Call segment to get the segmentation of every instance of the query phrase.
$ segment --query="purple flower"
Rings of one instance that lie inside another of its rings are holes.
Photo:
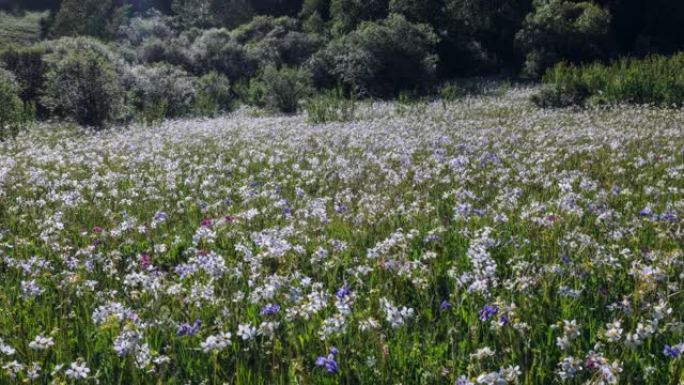
[[[181,324],[178,329],[177,332],[177,336],[188,336],[192,337],[193,336],[199,331],[201,324],[201,320],[197,319],[192,326],[187,323]]]
[[[674,346],[666,345],[664,347],[663,354],[669,357],[674,359],[679,357],[682,353],[678,346]]]
[[[260,315],[265,316],[273,315],[279,312],[280,310],[280,305],[276,304],[268,304],[261,309]]]
[[[642,216],[649,216],[653,214],[653,211],[650,205],[647,206],[639,212],[639,215]]]
[[[342,299],[350,295],[351,294],[351,290],[346,281],[345,280],[344,286],[337,291],[336,295],[338,299]]]
[[[337,374],[339,371],[339,367],[337,361],[334,359],[339,352],[337,348],[331,346],[330,353],[327,357],[325,356],[320,356],[316,358],[315,364],[316,366],[324,368],[328,374]]]
[[[678,221],[678,217],[677,216],[674,212],[670,211],[664,213],[659,216],[660,221],[672,222],[676,222]]]
[[[440,305],[440,310],[443,311],[447,311],[451,309],[452,307],[452,306],[449,301],[445,299],[445,300],[442,301]]]
[[[492,318],[492,317],[498,313],[498,307],[494,305],[486,305],[478,312],[480,321],[486,321]]]

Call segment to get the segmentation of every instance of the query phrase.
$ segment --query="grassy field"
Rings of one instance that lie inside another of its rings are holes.
[[[28,44],[34,43],[40,40],[40,19],[47,16],[47,12],[28,12],[21,16],[0,12],[0,48],[4,45],[11,44],[20,46]]]
[[[684,111],[631,107],[577,112],[535,109],[528,101],[531,89],[514,89],[503,95],[463,99],[452,103],[360,105],[356,122],[310,125],[304,117],[249,117],[246,113],[212,120],[182,121],[96,133],[38,127],[0,147],[0,383],[173,384],[683,384],[684,324]]]

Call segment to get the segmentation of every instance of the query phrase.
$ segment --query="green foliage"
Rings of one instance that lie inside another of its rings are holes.
[[[330,12],[333,23],[332,28],[334,34],[341,35],[348,33],[354,30],[364,21],[371,21],[385,18],[388,14],[388,0],[369,0],[365,1],[355,0],[331,0]]]
[[[173,0],[172,7],[173,12],[176,14],[181,24],[185,28],[195,27],[202,28],[209,28],[213,26],[211,9],[212,1],[210,0]]]
[[[232,32],[233,39],[238,43],[245,46],[252,57],[257,59],[261,68],[271,65],[278,67],[283,66],[300,66],[322,47],[323,42],[320,36],[303,32],[297,20],[289,17],[275,18],[267,16],[257,16],[249,23],[242,26]]]
[[[46,69],[46,65],[43,59],[47,51],[47,47],[43,44],[22,47],[18,46],[11,46],[4,50],[0,51],[0,65],[12,72],[16,77],[20,90],[20,95],[23,101],[28,102],[36,100],[44,83]]]
[[[173,19],[170,17],[153,10],[142,16],[132,18],[126,23],[122,24],[117,32],[118,41],[124,44],[134,46],[140,46],[146,39],[156,38],[160,40],[168,40],[174,37],[178,34],[173,25]]]
[[[451,74],[465,74],[500,71],[517,66],[518,59],[514,46],[514,37],[531,8],[531,0],[514,0],[510,1],[492,0],[445,0],[443,10],[444,16],[442,21],[434,28],[447,31],[447,35],[439,53],[445,64],[450,70]]]
[[[571,105],[632,103],[637,104],[652,104],[662,106],[684,106],[684,52],[671,57],[651,56],[644,59],[625,58],[609,65],[595,64],[584,66],[573,66],[562,63],[547,71],[543,78],[546,87],[538,94],[533,97],[535,104],[544,107],[562,107]]]
[[[323,124],[331,122],[348,122],[355,120],[356,104],[356,97],[354,92],[351,93],[351,97],[345,97],[344,91],[340,88],[322,92],[308,99],[305,105],[308,121],[314,124]]]
[[[454,101],[463,97],[467,94],[465,90],[456,83],[450,82],[440,87],[438,93],[441,100],[447,102]]]
[[[253,5],[253,1],[247,0],[215,0],[211,2],[211,9],[213,25],[217,27],[222,27],[232,29],[250,21],[255,14],[255,11]]]
[[[157,100],[152,100],[142,105],[142,109],[138,111],[137,118],[138,121],[144,124],[151,125],[156,125],[160,124],[167,118],[169,109],[169,102],[165,99],[159,99]]]
[[[53,113],[59,116],[73,119],[80,124],[99,127],[121,118],[124,106],[124,93],[120,83],[120,75],[118,71],[121,67],[120,60],[108,47],[93,39],[82,37],[76,38],[63,38],[52,43],[49,48],[50,52],[44,57],[48,69],[42,98],[40,98],[41,104]]]
[[[357,87],[360,91],[373,96],[385,96],[396,95],[399,91],[424,87],[434,79],[437,57],[433,54],[438,38],[429,26],[422,24],[412,24],[401,15],[392,15],[386,19],[378,22],[364,22],[358,29],[347,35],[332,41],[320,55],[314,71],[329,74],[346,86]]]
[[[300,101],[311,95],[313,91],[311,76],[310,72],[302,68],[293,68],[285,67],[278,69],[272,66],[267,66],[259,78],[252,82],[250,94],[251,99],[258,105],[262,105],[271,110],[287,114],[297,113]]]
[[[195,78],[181,68],[164,63],[148,66],[135,66],[130,71],[130,90],[134,107],[140,111],[145,111],[150,109],[161,113],[162,109],[166,117],[171,118],[188,115],[193,112],[197,91],[195,87]]]
[[[321,34],[325,32],[327,23],[330,19],[330,0],[304,0],[299,16],[305,30],[311,32]]]
[[[583,62],[606,57],[611,47],[609,39],[611,16],[608,10],[588,1],[582,2],[576,2],[568,0],[537,0],[534,4],[534,11],[528,15],[521,30],[517,33],[516,40],[525,56],[525,74],[535,77],[542,75],[546,69],[561,61]]]
[[[121,21],[119,10],[119,6],[115,0],[62,0],[60,8],[56,14],[52,23],[50,33],[51,37],[74,36],[84,35],[107,39],[115,35]]]
[[[193,56],[197,64],[197,72],[204,73],[215,71],[223,74],[233,81],[246,78],[250,78],[254,76],[258,69],[258,61],[245,47],[234,40],[230,32],[225,29],[211,29],[203,32],[192,45],[191,50]]]
[[[234,105],[234,98],[231,89],[231,85],[229,79],[225,76],[215,72],[212,72],[203,76],[198,80],[197,85],[196,112],[202,116],[215,116],[222,112],[227,112],[233,109]]]
[[[4,140],[8,138],[16,137],[21,128],[30,123],[35,117],[35,107],[31,104],[24,104],[19,97],[20,88],[11,72],[0,68],[0,141]]]
[[[48,14],[44,12],[27,12],[23,14],[11,14],[0,11],[0,47],[7,45],[23,45],[32,44],[38,41],[41,36],[41,22]]]

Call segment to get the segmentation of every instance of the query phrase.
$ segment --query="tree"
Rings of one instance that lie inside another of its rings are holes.
[[[446,0],[443,14],[445,19],[444,28],[447,32],[448,40],[457,47],[451,52],[460,52],[462,57],[458,59],[465,65],[464,71],[470,71],[468,65],[479,71],[490,71],[516,65],[515,34],[520,28],[525,17],[531,9],[531,0]],[[440,51],[447,63],[451,61],[447,52]]]
[[[112,0],[63,0],[58,12],[54,16],[50,29],[50,35],[54,37],[86,35],[102,38],[110,38],[119,27],[113,23],[122,21],[117,19],[122,9],[122,5],[118,1]]]
[[[411,23],[402,16],[394,14],[385,19],[375,22],[364,22],[354,31],[330,42],[329,46],[314,60],[314,70],[318,78],[321,73],[328,73],[347,86],[375,96],[393,96],[404,90],[412,90],[429,85],[434,78],[437,58],[434,54],[434,48],[439,39],[429,25]]]
[[[325,32],[328,23],[330,19],[330,0],[305,0],[299,13],[299,17],[306,31],[321,34]]]
[[[534,10],[526,17],[523,27],[516,36],[517,43],[525,55],[525,73],[530,76],[540,76],[548,68],[557,62],[564,61],[579,63],[609,57],[612,47],[609,33],[610,29],[611,16],[608,10],[590,2],[575,2],[567,0],[534,0]]]
[[[121,117],[124,106],[124,94],[120,80],[120,60],[110,49],[100,42],[91,38],[81,37],[75,38],[65,37],[53,43],[50,48],[51,52],[44,57],[48,68],[41,103],[55,115],[73,119],[80,124],[84,125],[100,127]]]
[[[199,28],[208,28],[213,26],[212,17],[212,0],[173,0],[172,7],[172,11],[178,18],[184,28],[198,27]]]
[[[16,82],[12,73],[0,68],[0,140],[3,140],[7,137],[16,135],[20,127],[25,121],[24,107],[19,96],[20,89]]]
[[[333,23],[332,28],[334,33],[340,35],[351,32],[364,21],[371,21],[385,18],[388,14],[388,0],[331,0],[330,10],[331,18]]]

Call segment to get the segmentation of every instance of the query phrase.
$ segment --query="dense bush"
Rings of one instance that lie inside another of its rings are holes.
[[[142,111],[143,115],[147,115],[152,111],[169,118],[178,117],[191,114],[194,109],[194,105],[197,92],[195,86],[196,79],[181,68],[164,63],[151,66],[134,66],[127,75],[125,82],[128,86],[134,108],[138,111]]]
[[[142,16],[132,18],[125,24],[120,27],[117,34],[117,41],[134,46],[140,46],[146,39],[155,38],[161,40],[168,40],[176,36],[177,32],[173,26],[173,22],[172,18],[153,10]]]
[[[59,116],[70,118],[83,125],[101,127],[105,124],[120,118],[124,107],[124,93],[120,83],[120,75],[119,70],[123,65],[118,57],[108,47],[97,41],[89,38],[81,37],[77,38],[63,38],[50,44],[50,53],[44,57],[48,68],[44,90],[41,102],[49,111]]]
[[[595,64],[584,66],[575,66],[560,64],[549,70],[544,76],[545,89],[534,97],[532,101],[541,106],[560,106],[592,104],[618,104],[622,103],[651,104],[662,106],[684,106],[684,52],[671,57],[653,56],[642,59],[626,58],[609,65]]]
[[[525,57],[525,73],[531,76],[541,76],[546,69],[561,61],[577,62],[584,62],[608,56],[610,47],[609,35],[611,16],[607,10],[589,1],[577,2],[566,0],[536,0],[534,11],[527,16],[522,29],[518,33],[516,39]]]
[[[259,77],[252,82],[250,94],[253,103],[263,106],[271,110],[289,114],[297,112],[299,108],[300,101],[312,94],[313,90],[311,76],[310,72],[301,68],[290,68],[286,67],[278,69],[272,66],[267,66]]]
[[[19,96],[20,88],[13,74],[6,70],[0,68],[0,140],[5,140],[6,138],[16,136],[21,127],[29,122],[32,118],[30,108],[25,107]]]
[[[327,23],[330,18],[330,0],[304,0],[299,16],[305,30],[309,32],[317,33],[321,34],[325,32]]]
[[[20,88],[20,95],[23,101],[28,102],[33,101],[37,99],[44,82],[46,67],[43,57],[47,52],[46,46],[41,44],[27,47],[18,47],[12,46],[0,52],[0,66],[2,66],[14,74]]]
[[[368,0],[364,1],[356,0],[331,0],[330,9],[331,17],[333,21],[332,29],[334,33],[340,35],[348,33],[354,30],[364,21],[372,21],[385,18],[388,14],[388,0]]]
[[[193,44],[191,48],[193,56],[198,66],[198,72],[203,73],[214,71],[224,74],[232,81],[253,77],[256,73],[258,69],[258,60],[242,45],[233,40],[230,31],[223,29],[210,29],[202,33]]]
[[[332,41],[320,55],[313,62],[313,70],[317,79],[329,74],[345,85],[357,88],[361,91],[374,96],[389,96],[398,94],[402,90],[421,88],[429,84],[434,78],[437,58],[434,54],[434,48],[438,38],[428,25],[410,23],[401,15],[392,15],[388,18],[378,22],[364,22],[358,29],[347,35]]]
[[[233,31],[233,37],[236,42],[247,47],[251,55],[257,59],[261,68],[268,65],[281,66],[300,66],[322,47],[323,39],[318,35],[302,32],[299,22],[295,19],[286,17],[275,18],[266,16],[260,16],[255,18],[249,23]]]
[[[231,85],[229,79],[224,75],[214,72],[212,72],[203,76],[198,80],[197,85],[196,112],[203,116],[214,116],[222,112],[227,112],[233,109],[234,105],[234,98],[231,89]]]
[[[50,34],[54,37],[86,35],[102,38],[108,38],[115,35],[121,21],[121,2],[113,0],[62,0],[59,11],[56,14],[52,22]]]

